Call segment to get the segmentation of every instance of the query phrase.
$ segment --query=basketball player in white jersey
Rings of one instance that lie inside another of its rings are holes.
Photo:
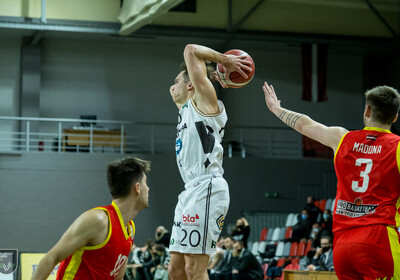
[[[244,71],[250,71],[249,62],[242,56],[225,55],[203,46],[195,45],[187,45],[184,51],[184,63],[170,90],[171,96],[179,111],[176,140],[176,146],[177,164],[182,178],[185,184],[185,190],[179,195],[174,218],[174,224],[172,229],[170,247],[171,259],[168,270],[172,280],[208,279],[207,270],[209,255],[216,250],[216,242],[221,232],[230,201],[228,186],[222,175],[224,171],[222,167],[223,149],[221,143],[227,118],[223,103],[217,99],[216,92],[211,81],[219,80],[209,62],[219,63],[225,67],[227,78],[233,70],[239,72],[242,76],[247,77]]]

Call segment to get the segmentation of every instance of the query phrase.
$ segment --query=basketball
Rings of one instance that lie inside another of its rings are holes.
[[[249,55],[245,52],[241,50],[236,49],[232,49],[224,53],[226,54],[235,55],[237,56],[246,55],[245,59],[251,62],[250,68],[251,66],[252,70],[253,71],[246,71],[244,72],[248,75],[247,79],[242,76],[239,72],[232,72],[230,75],[229,80],[225,79],[225,73],[223,65],[217,64],[217,72],[220,79],[223,84],[229,87],[234,88],[240,88],[244,86],[250,82],[254,76],[255,70],[255,65],[253,60],[250,55]]]

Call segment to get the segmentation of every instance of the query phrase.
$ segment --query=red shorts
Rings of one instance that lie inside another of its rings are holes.
[[[341,231],[334,234],[333,255],[335,272],[340,280],[351,280],[358,279],[362,280],[391,279],[400,279],[400,252],[399,233],[394,228],[381,225],[375,225],[371,226],[367,226]]]

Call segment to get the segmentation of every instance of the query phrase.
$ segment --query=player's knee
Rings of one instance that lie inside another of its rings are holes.
[[[174,263],[170,263],[168,266],[168,272],[171,279],[185,279],[185,277],[181,277],[185,274],[185,271],[182,266],[181,268],[179,265],[175,265]]]

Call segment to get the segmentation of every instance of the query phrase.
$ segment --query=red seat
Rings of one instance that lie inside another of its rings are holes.
[[[263,228],[260,235],[260,241],[265,241],[268,234],[268,228]]]
[[[301,241],[298,246],[297,255],[299,257],[303,257],[305,254],[306,247],[306,243],[305,241]]]
[[[290,226],[286,228],[285,237],[284,236],[285,240],[291,238],[292,236],[293,231],[291,226]]]
[[[304,255],[308,255],[306,254],[311,250],[312,246],[312,240],[309,240],[306,245],[306,247]]]
[[[322,199],[319,201],[319,205],[318,206],[321,210],[322,211],[326,210],[325,209],[326,204],[327,200],[328,199]]]
[[[298,243],[297,242],[293,242],[291,245],[290,254],[289,252],[289,257],[293,257],[297,256],[298,247]]]
[[[276,266],[276,267],[283,266],[286,260],[285,258],[280,258],[282,259],[278,259]]]

